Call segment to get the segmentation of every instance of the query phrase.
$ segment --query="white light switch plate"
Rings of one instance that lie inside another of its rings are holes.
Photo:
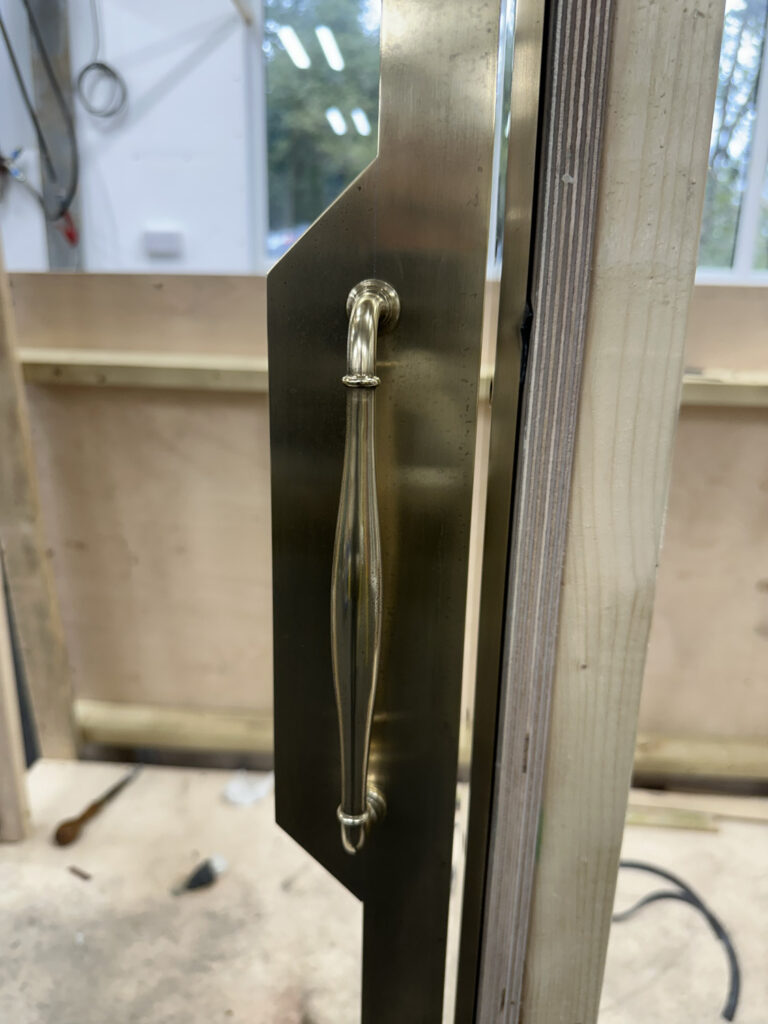
[[[172,259],[181,257],[184,249],[184,235],[181,228],[173,225],[158,226],[145,227],[143,234],[143,244],[146,255],[152,258]]]

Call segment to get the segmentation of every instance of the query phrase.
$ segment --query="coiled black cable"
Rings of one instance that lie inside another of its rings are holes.
[[[725,1004],[721,1012],[722,1019],[733,1022],[740,997],[741,973],[737,955],[732,941],[727,931],[719,920],[688,884],[672,873],[645,862],[632,860],[621,860],[619,866],[623,868],[647,872],[662,878],[676,886],[676,890],[659,890],[648,894],[626,910],[615,913],[612,920],[617,923],[627,920],[643,907],[665,899],[679,900],[692,906],[704,916],[715,935],[724,947],[728,961],[730,977],[729,986]]]

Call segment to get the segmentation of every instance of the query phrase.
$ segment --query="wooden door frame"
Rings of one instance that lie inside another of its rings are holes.
[[[687,5],[671,0],[641,6],[630,0],[555,0],[550,10],[549,90],[545,99],[532,351],[522,402],[520,461],[509,568],[509,594],[478,1000],[477,1022],[596,1022],[631,771],[639,701],[671,466],[672,447],[680,397],[687,311],[694,279],[723,16],[723,0],[705,0]],[[565,189],[582,190],[580,223],[559,220]],[[587,136],[580,136],[606,90],[602,138],[594,120]],[[586,181],[567,166],[574,157],[585,161]],[[604,49],[611,8],[615,6],[612,40]],[[567,63],[582,75],[560,72]]]

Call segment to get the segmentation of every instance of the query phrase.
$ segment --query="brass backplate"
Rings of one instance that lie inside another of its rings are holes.
[[[385,0],[382,23],[379,156],[270,272],[268,290],[273,549],[276,811],[279,824],[364,902],[363,1022],[440,1022],[451,867],[477,398],[491,197],[500,4],[454,0]],[[378,341],[376,450],[383,567],[383,633],[371,752],[371,777],[386,795],[387,813],[356,857],[342,850],[336,813],[340,794],[338,729],[331,664],[330,583],[345,431],[346,298],[355,283],[374,276],[390,283],[401,297],[398,327]]]

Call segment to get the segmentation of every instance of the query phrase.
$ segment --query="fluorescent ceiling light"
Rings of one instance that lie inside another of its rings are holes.
[[[306,69],[310,67],[311,61],[305,49],[292,26],[280,26],[277,33],[280,41],[287,53],[289,57],[297,68]]]
[[[347,123],[342,113],[338,107],[331,107],[326,110],[325,114],[329,124],[332,129],[337,136],[341,136],[347,133]]]
[[[351,118],[356,129],[361,136],[369,136],[371,132],[371,126],[368,118],[364,111],[360,108],[354,108],[351,112]]]
[[[328,26],[322,25],[316,27],[315,32],[328,64],[332,70],[339,71],[344,69],[345,63],[332,30]]]

